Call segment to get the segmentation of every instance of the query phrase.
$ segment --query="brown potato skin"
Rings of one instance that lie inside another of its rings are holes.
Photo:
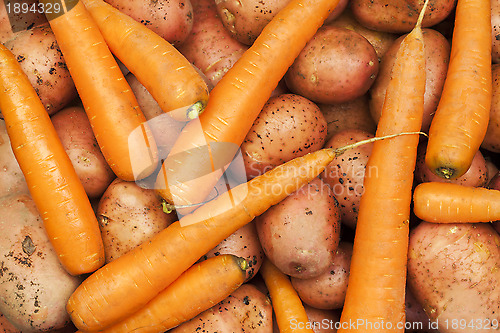
[[[364,26],[371,29],[379,31],[397,33],[406,33],[411,31],[415,25],[424,2],[417,0],[408,0],[404,1],[396,0],[351,0],[350,5],[356,19]],[[444,20],[452,11],[455,6],[455,0],[430,0],[422,23],[422,27],[429,27],[437,24]]]
[[[193,25],[193,18],[192,5],[190,0],[159,0],[153,1],[131,0],[126,1],[116,0],[104,0],[109,4],[143,24],[169,42],[173,44],[178,44],[184,41],[190,33]]]
[[[352,243],[341,241],[337,249],[328,269],[322,274],[316,277],[309,279],[299,279],[292,276],[291,282],[303,302],[317,309],[330,310],[342,308],[346,294],[353,246]]]
[[[314,333],[336,333],[337,331],[335,323],[340,322],[340,315],[339,311],[333,311],[314,308],[304,303],[304,308],[308,317],[309,322],[312,323],[312,328]]]
[[[372,142],[346,151],[345,153],[337,157],[326,167],[324,172],[319,176],[323,181],[331,187],[333,192],[339,203],[342,223],[353,229],[356,227],[357,219],[361,197],[364,192],[364,186],[363,186],[367,163],[373,147]],[[363,140],[373,138],[374,135],[362,130],[345,130],[335,134],[325,145],[325,147],[339,148]]]
[[[42,223],[42,219],[31,197],[26,194],[17,194],[2,198],[0,202],[0,264],[2,270],[0,277],[0,311],[12,325],[24,333],[47,331],[63,328],[69,324],[70,318],[65,308],[66,302],[83,279],[79,277],[69,275],[62,266],[46,234]]]
[[[435,30],[429,29],[422,29],[425,45],[426,67],[426,82],[424,98],[424,111],[422,123],[422,131],[428,132],[432,118],[436,110],[442,91],[447,72],[450,54],[450,45],[447,39],[440,33]],[[381,114],[386,92],[391,76],[392,67],[395,61],[397,52],[404,36],[401,36],[394,42],[381,59],[380,68],[378,76],[370,90],[370,113],[377,124]]]
[[[481,147],[495,153],[500,153],[500,64],[492,64],[492,101],[491,105],[489,121],[487,131],[482,143]]]
[[[109,185],[116,177],[106,161],[99,148],[98,144],[87,116],[83,108],[79,106],[65,108],[51,117],[52,122],[63,146],[70,159],[81,182],[87,194],[91,198],[96,198],[101,196]]]
[[[54,35],[48,23],[16,35],[16,37],[5,43],[5,47],[13,53],[39,97],[47,112],[51,115],[62,109],[77,97],[76,89]]]
[[[6,333],[23,333],[19,330],[9,322],[7,318],[2,314],[0,314],[0,328],[1,332]]]
[[[347,102],[365,94],[374,82],[378,72],[379,62],[375,50],[368,40],[354,30],[325,25],[319,29],[311,40],[307,43],[285,75],[285,80],[290,90],[315,102],[327,104]]]
[[[338,246],[340,235],[340,212],[338,204],[329,186],[324,183],[318,177],[277,204],[255,219],[257,230],[262,247],[268,259],[280,270],[287,275],[305,279],[319,276],[327,270]]]
[[[28,30],[40,25],[47,23],[47,20],[43,12],[23,11],[15,12],[13,5],[16,3],[25,3],[30,7],[38,2],[35,0],[23,0],[22,2],[9,0],[0,2],[0,43],[4,44],[4,43],[13,38],[18,34],[26,30]],[[8,11],[9,8],[6,5],[7,1],[11,4],[10,13]]]
[[[116,178],[106,190],[102,196],[97,208],[97,218],[100,226],[105,252],[106,263],[110,262],[143,243],[165,228],[177,219],[175,213],[167,214],[163,212],[161,200],[156,195],[153,190],[143,189],[133,182],[129,182]]]
[[[327,129],[326,121],[318,106],[304,97],[294,94],[285,94],[270,98],[251,127],[241,147],[248,179],[253,178],[264,173],[269,170],[294,158],[299,157],[319,149],[324,145]]]
[[[500,236],[488,223],[436,224],[422,222],[412,230],[410,236],[408,258],[408,285],[415,297],[432,321],[439,319],[439,333],[467,333],[487,330],[477,329],[478,325],[487,326],[488,321],[500,321],[500,271],[499,267],[500,259]],[[473,323],[476,329],[453,327],[453,320],[457,321],[461,320],[467,323]]]
[[[496,0],[491,0],[491,15],[492,37],[492,62],[495,64],[500,63],[500,1]]]
[[[3,119],[0,119],[0,194],[0,198],[17,193],[28,193],[28,187],[21,169],[16,159],[12,149],[5,122]]]

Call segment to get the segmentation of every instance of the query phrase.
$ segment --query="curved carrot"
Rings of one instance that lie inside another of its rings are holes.
[[[44,227],[61,263],[70,274],[75,275],[93,272],[104,264],[104,249],[97,220],[86,193],[60,140],[44,107],[16,59],[9,50],[0,44],[0,106],[14,153],[26,180],[31,195],[43,220]]]
[[[453,35],[450,62],[441,98],[429,131],[429,139],[426,154],[426,165],[436,174],[447,179],[455,179],[464,174],[470,166],[473,158],[480,146],[486,133],[488,125],[492,94],[491,61],[491,9],[489,0],[458,0],[456,7],[455,25]]]
[[[107,44],[112,52],[135,76],[146,88],[164,111],[177,120],[184,121],[197,118],[207,104],[209,94],[207,84],[191,64],[177,49],[164,39],[143,25],[102,0],[82,0],[88,10],[96,22]]]
[[[153,136],[139,107],[136,99],[91,16],[80,1],[67,0],[61,2],[71,9],[62,15],[58,15],[46,13],[51,27],[62,52],[93,129],[96,139],[107,162],[118,177],[127,181],[131,181],[148,176],[155,170],[158,162],[157,151]],[[40,0],[46,5],[55,3],[60,4],[60,0]]]
[[[314,333],[308,324],[309,320],[301,300],[290,281],[288,276],[281,272],[269,259],[265,258],[259,271],[263,278],[269,292],[273,308],[280,333]]]
[[[208,175],[203,171],[210,166],[210,161],[219,161],[223,165],[231,161],[265,103],[289,67],[308,41],[314,34],[337,4],[339,0],[291,0],[273,19],[264,29],[261,34],[253,44],[221,79],[211,92],[207,106],[199,118],[199,122],[192,122],[185,127],[172,148],[158,175],[155,187],[159,195],[172,204],[178,205],[195,205],[204,201],[222,174],[218,171]],[[210,148],[209,154],[195,153],[184,153],[196,147],[202,147],[208,144]],[[211,143],[229,143],[233,145],[217,145]]]
[[[375,142],[366,167],[372,171],[364,176],[364,192],[361,198],[351,261],[349,281],[342,313],[339,333],[352,332],[404,332],[406,271],[410,210],[413,179],[419,137],[405,136],[383,141]],[[377,127],[377,136],[403,131],[419,130],[422,125],[425,84],[425,61],[423,37],[420,25],[428,0],[426,0],[416,27],[403,40],[397,53],[380,120]]]
[[[181,275],[171,284],[140,310],[124,320],[100,332],[109,333],[125,333],[139,331],[143,333],[151,333],[164,332],[180,324],[189,320],[223,300],[239,287],[245,280],[246,275],[247,263],[244,259],[229,254],[213,257],[194,265]]]
[[[451,183],[429,182],[420,184],[415,188],[413,196],[414,206],[413,210],[416,216],[423,220],[428,222],[447,223],[463,223],[488,222],[500,220],[500,191],[491,189],[468,187]]]

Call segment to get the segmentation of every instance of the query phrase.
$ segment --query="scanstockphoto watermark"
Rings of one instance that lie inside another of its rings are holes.
[[[388,330],[392,329],[417,331],[430,328],[430,327],[421,322],[397,322],[395,323],[387,321],[371,321],[364,319],[351,320],[342,322],[343,321],[335,321],[327,319],[324,319],[320,321],[316,321],[300,322],[294,319],[290,323],[290,328],[295,330],[302,329],[310,329],[337,330],[342,329],[349,330]]]

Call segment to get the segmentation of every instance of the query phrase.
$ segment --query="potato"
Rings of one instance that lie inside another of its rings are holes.
[[[496,64],[496,63],[500,63],[500,0],[491,0],[491,15],[492,37],[492,62]]]
[[[322,274],[316,277],[309,279],[301,279],[292,277],[291,282],[303,302],[314,308],[327,310],[338,309],[342,308],[346,294],[349,275],[349,271],[353,247],[352,243],[342,241],[340,242],[328,269]]]
[[[8,320],[3,314],[0,314],[0,330],[4,333],[23,333],[11,324]]]
[[[340,234],[340,215],[339,206],[329,186],[323,183],[318,177],[311,182],[290,195],[278,204],[270,208],[264,213],[257,217],[255,221],[259,238],[265,254],[276,267],[284,273],[291,276],[304,279],[312,278],[320,275],[328,269],[338,246]]]
[[[271,169],[296,157],[305,155],[322,147],[327,133],[327,126],[325,118],[316,104],[305,98],[295,94],[285,94],[270,98],[253,124],[241,146],[241,150],[244,160],[248,179],[262,174]]]
[[[369,29],[360,24],[354,17],[352,11],[349,7],[344,10],[340,16],[330,22],[327,22],[328,25],[347,29],[352,30],[360,34],[367,39],[374,48],[376,52],[379,59],[380,60],[397,38],[399,36],[396,34]]]
[[[290,90],[317,103],[329,104],[346,102],[361,96],[367,92],[377,76],[379,64],[378,57],[372,45],[363,36],[356,32],[348,29],[325,25],[319,29],[311,40],[307,43],[285,75],[285,80]]]
[[[422,131],[427,132],[430,126],[430,123],[435,112],[442,92],[447,71],[450,54],[450,45],[443,35],[436,31],[431,29],[422,29],[425,44],[426,70],[426,82],[424,100],[424,113],[422,123]],[[380,68],[378,76],[370,90],[370,113],[377,124],[381,114],[387,87],[391,78],[391,73],[398,49],[404,36],[400,36],[386,52],[380,63]]]
[[[67,105],[77,97],[76,89],[54,35],[48,24],[45,24],[27,31],[17,34],[15,38],[5,43],[5,47],[13,53],[38,95],[47,112],[52,115]]]
[[[415,298],[411,291],[407,287],[405,297],[405,305],[406,325],[405,333],[440,333],[434,328],[435,324],[431,322],[428,316],[424,311],[422,307]]]
[[[224,26],[217,12],[216,5],[213,0],[191,0],[193,8],[194,20],[191,32],[184,42],[176,47],[185,57],[204,73],[210,81],[215,86],[225,74],[248,48],[248,46],[241,43],[232,37],[230,33]]]
[[[90,123],[86,114],[82,107],[77,106],[63,109],[51,117],[54,126],[63,146],[71,160],[77,174],[88,196],[92,198],[96,198],[101,196],[109,185],[116,177],[103,156],[92,130]]]
[[[3,119],[0,119],[0,194],[0,198],[17,193],[28,193],[28,187],[21,169],[16,159],[12,149],[5,122]]]
[[[34,7],[31,6],[37,5],[37,0],[23,0],[22,2],[18,1],[7,0],[0,3],[0,43],[4,44],[4,43],[13,38],[18,34],[26,30],[28,30],[40,25],[47,23],[44,13],[36,11],[24,11],[22,7],[27,5],[29,9]]]
[[[230,32],[231,36],[240,42],[247,45],[252,45],[255,40],[260,34],[263,29],[273,18],[276,14],[290,2],[290,0],[241,0],[237,1],[221,0],[215,0],[217,8],[218,14],[222,21],[226,29]]]
[[[318,309],[309,306],[305,303],[304,307],[309,321],[312,325],[312,329],[314,333],[336,333],[340,320],[340,315],[339,311],[333,311]]]
[[[70,319],[65,307],[67,300],[81,282],[82,278],[69,275],[62,266],[44,230],[41,217],[31,197],[26,194],[16,194],[11,196],[3,198],[0,203],[0,264],[2,268],[0,276],[0,312],[18,329],[24,333],[46,331],[62,328],[68,324]]]
[[[246,281],[248,281],[255,276],[259,270],[264,258],[264,254],[257,234],[255,224],[252,222],[239,229],[220,243],[213,249],[203,256],[202,261],[212,257],[224,254],[232,254],[243,258],[247,261],[248,265],[246,272]]]
[[[429,169],[425,163],[426,142],[420,144],[417,150],[417,157],[415,171],[415,181],[418,183],[434,181],[455,183],[467,186],[476,187],[483,187],[487,185],[488,179],[488,170],[485,159],[480,151],[476,152],[471,165],[465,174],[453,180],[447,180],[436,175]]]
[[[326,19],[325,18],[324,24],[330,23],[331,22],[338,18],[339,16],[343,14],[344,11],[348,8],[349,0],[339,0],[336,6],[330,13]]]
[[[163,212],[161,201],[152,190],[143,189],[133,182],[129,182],[116,178],[110,185],[102,196],[97,209],[97,216],[99,223],[103,240],[106,262],[110,262],[143,243],[165,228],[178,218],[174,213],[167,214]]]
[[[320,176],[323,181],[331,187],[334,195],[337,199],[339,203],[342,223],[354,229],[356,225],[361,197],[364,192],[364,187],[363,185],[367,163],[373,147],[372,142],[347,151],[343,154],[337,157],[326,167],[324,172]],[[373,134],[360,130],[345,130],[335,134],[325,145],[325,147],[339,148],[356,142],[374,137]],[[370,169],[369,172],[377,172]]]
[[[492,101],[491,105],[489,121],[487,131],[482,143],[481,147],[495,153],[500,153],[500,64],[492,64]]]
[[[371,29],[379,31],[397,33],[404,33],[409,32],[414,28],[423,5],[423,1],[417,0],[409,0],[405,1],[395,0],[351,0],[350,6],[356,19],[364,26]],[[422,24],[423,27],[429,27],[437,24],[444,20],[452,11],[455,6],[455,0],[430,0]]]
[[[188,37],[193,25],[193,18],[192,5],[190,0],[157,0],[153,1],[131,0],[126,1],[114,0],[106,0],[106,2],[143,24],[166,40],[173,44],[177,44],[182,42]]]
[[[243,284],[227,298],[213,307],[187,322],[186,322],[167,332],[176,333],[213,332],[272,332],[272,309],[270,301],[268,297],[262,293],[254,286],[250,284]]]
[[[439,333],[466,333],[482,331],[498,330],[500,318],[500,271],[499,267],[500,259],[500,236],[489,224],[483,223],[445,224],[433,224],[426,222],[422,222],[411,231],[408,256],[408,284],[413,294],[432,321],[437,321]]]

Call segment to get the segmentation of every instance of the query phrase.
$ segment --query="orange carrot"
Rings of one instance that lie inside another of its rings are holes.
[[[97,220],[86,193],[44,107],[16,59],[8,49],[0,44],[0,107],[15,156],[23,173],[32,197],[42,218],[45,229],[63,267],[71,274],[76,275],[93,272],[104,264],[104,250]]]
[[[208,102],[208,88],[206,83],[191,64],[174,46],[145,26],[102,0],[81,0],[96,22],[111,51],[135,76],[154,98],[164,112],[168,113],[177,120],[184,121],[198,117]]]
[[[375,142],[367,164],[367,169],[376,171],[365,174],[363,195],[361,199],[352,255],[348,288],[342,313],[339,333],[352,332],[404,332],[406,271],[410,210],[413,178],[419,138],[414,136],[404,136],[388,140]],[[425,75],[425,61],[423,37],[420,25],[428,0],[426,0],[416,26],[403,40],[397,53],[380,120],[377,127],[377,137],[400,131],[415,131],[421,129],[424,105]]]
[[[488,125],[492,94],[491,61],[491,9],[489,0],[458,0],[456,7],[455,25],[453,35],[450,62],[441,98],[429,131],[429,140],[426,153],[426,165],[436,174],[447,179],[456,179],[465,173],[468,169],[485,136]]]
[[[76,2],[72,0],[62,0],[63,5],[70,9],[65,14],[45,13],[48,19],[64,57],[93,129],[95,136],[103,154],[111,168],[119,178],[130,181],[145,177],[154,171],[158,163],[157,150],[151,131],[145,123],[146,120],[139,107],[136,99],[109,49],[96,24],[81,2]],[[60,0],[41,0],[42,4],[48,5],[61,4]]]
[[[265,258],[259,271],[262,276],[270,294],[272,305],[276,318],[280,333],[313,333],[308,318],[301,300],[290,281],[289,277],[280,271],[269,259]]]
[[[171,284],[140,310],[124,320],[100,332],[107,333],[125,333],[139,331],[143,333],[152,333],[163,332],[191,319],[223,300],[239,287],[245,280],[246,275],[247,263],[244,259],[230,254],[213,257],[194,265],[181,275]]]
[[[419,184],[415,189],[413,197],[414,203],[414,213],[421,219],[428,222],[447,223],[459,223],[488,222],[500,220],[500,191],[491,189],[469,187],[451,183],[431,182]]]
[[[339,0],[292,0],[286,7],[282,9],[264,29],[258,38],[216,85],[212,91],[206,108],[199,118],[199,122],[192,122],[185,127],[170,152],[159,173],[155,187],[160,195],[173,205],[195,205],[204,201],[222,174],[220,171],[207,174],[207,169],[212,172],[210,161],[217,161],[224,165],[231,161],[265,103],[291,64],[337,4]],[[210,149],[205,153],[185,153],[197,147],[202,147],[208,144]],[[224,143],[219,145],[214,143]]]

